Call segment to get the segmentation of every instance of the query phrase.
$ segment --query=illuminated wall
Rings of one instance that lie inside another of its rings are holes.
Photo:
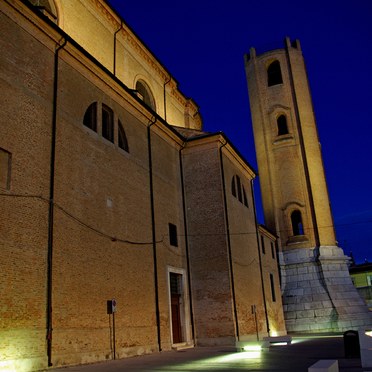
[[[166,71],[135,37],[126,47],[118,43],[118,79],[111,73],[110,58],[112,35],[118,20],[103,1],[75,1],[55,1],[57,19],[52,21],[27,2],[0,1],[0,59],[1,67],[0,84],[3,112],[0,118],[1,175],[6,174],[6,181],[1,178],[0,209],[2,216],[0,242],[2,251],[0,287],[2,295],[0,311],[0,370],[25,371],[125,357],[171,349],[178,342],[187,347],[200,343],[235,343],[238,337],[253,338],[267,334],[266,313],[272,318],[270,299],[266,294],[266,312],[262,283],[257,278],[261,272],[251,190],[252,170],[221,134],[209,136],[200,131],[201,123],[195,103],[182,96],[173,79],[166,85],[169,122],[178,125],[173,128],[165,122],[162,101]],[[170,273],[179,275],[180,324],[181,342],[176,341],[172,317]],[[154,96],[157,117],[132,90],[138,76],[147,82]],[[245,188],[245,197],[234,196],[231,181],[238,175]],[[115,328],[115,344],[113,338],[113,316],[108,314],[106,306],[109,299],[116,299]],[[120,146],[120,127],[125,132],[128,148]],[[125,28],[116,36],[122,43],[131,33]],[[251,311],[254,303],[257,309],[258,329]],[[175,227],[177,244],[171,239]],[[264,263],[274,272],[272,261]],[[74,38],[61,32],[56,23]],[[127,68],[120,65],[123,55]],[[266,288],[267,273],[263,270]],[[281,314],[276,321],[281,324]]]
[[[131,89],[135,89],[136,82],[140,79],[144,80],[151,90],[156,102],[156,112],[170,124],[182,127],[201,129],[202,125],[201,118],[198,112],[198,106],[191,100],[187,98],[178,90],[177,83],[165,68],[111,8],[103,0],[87,1],[76,0],[72,1],[58,0],[63,18],[59,25],[64,30],[100,62],[106,68],[113,73],[125,84]]]

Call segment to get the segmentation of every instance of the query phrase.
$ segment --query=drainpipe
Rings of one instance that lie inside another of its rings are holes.
[[[190,267],[189,247],[188,242],[187,222],[186,209],[186,205],[184,185],[184,174],[183,169],[182,150],[184,150],[185,143],[181,149],[180,148],[179,155],[181,181],[182,196],[183,210],[184,223],[185,239],[185,243],[186,255],[187,267],[188,289],[189,294],[190,314],[190,318],[192,330],[192,339],[196,345],[195,335],[194,322],[194,318],[192,302],[191,278]]]
[[[267,308],[265,290],[263,274],[262,266],[262,262],[260,246],[260,240],[259,238],[258,227],[256,209],[255,199],[254,195],[253,186],[253,178],[251,181],[251,191],[253,203],[254,216],[256,229],[256,236],[258,252],[259,260],[260,276],[261,280],[262,292],[264,308],[265,316],[267,331],[268,336],[270,336],[270,329]]]
[[[161,343],[160,322],[159,299],[158,279],[157,258],[156,235],[155,215],[154,200],[153,180],[152,163],[151,137],[151,126],[156,123],[157,119],[156,117],[149,121],[149,125],[147,127],[148,147],[149,169],[150,193],[151,216],[152,230],[152,241],[153,253],[154,275],[155,304],[156,316],[157,334],[158,346],[158,350],[161,351]]]
[[[226,141],[219,149],[220,156],[221,174],[223,191],[224,203],[225,215],[227,234],[228,251],[229,259],[229,265],[231,276],[231,286],[233,302],[233,306],[235,321],[237,339],[239,342],[240,338],[238,319],[237,309],[236,304],[235,287],[234,282],[234,274],[233,269],[232,254],[230,236],[229,224],[227,202],[225,180],[223,162],[222,149],[227,143]]]
[[[113,54],[114,52],[113,59],[113,73],[116,77],[116,49],[117,37],[116,37],[118,32],[123,28],[123,21],[121,20],[120,26],[118,30],[114,33],[114,49]]]
[[[171,76],[169,76],[169,79],[164,83],[163,87],[164,103],[164,120],[167,121],[166,108],[166,86],[171,80]]]
[[[58,72],[59,52],[66,44],[68,40],[64,40],[62,44],[59,44],[55,51],[54,60],[54,72],[53,95],[52,129],[51,136],[51,149],[50,172],[49,210],[48,215],[48,242],[47,265],[47,317],[46,321],[47,333],[47,348],[48,366],[52,366],[52,334],[53,330],[52,321],[52,288],[53,270],[52,272],[53,264],[53,236],[54,214],[54,193],[55,189],[54,185],[55,177],[56,143],[57,115],[58,82]]]

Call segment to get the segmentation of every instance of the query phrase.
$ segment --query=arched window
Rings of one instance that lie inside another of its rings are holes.
[[[102,118],[101,136],[107,140],[113,143],[123,150],[129,153],[129,147],[128,142],[124,128],[121,122],[114,113],[114,111],[108,106],[100,102],[92,102],[87,109],[84,115],[83,121],[83,125],[87,127],[96,132],[97,132],[97,114],[101,109],[102,114]],[[117,130],[117,136],[115,139],[114,132]],[[117,123],[117,129],[116,128]]]
[[[269,87],[274,85],[281,84],[283,83],[280,65],[279,61],[276,60],[270,64],[267,70],[268,85]]]
[[[129,153],[129,148],[127,138],[123,127],[119,119],[118,122],[118,147]]]
[[[29,2],[42,12],[45,15],[53,21],[56,22],[57,18],[57,13],[55,5],[53,0],[29,0]]]
[[[87,109],[84,115],[83,122],[84,126],[85,126],[96,132],[97,132],[97,102],[93,102]]]
[[[103,104],[102,105],[102,136],[108,140],[113,143],[114,141],[114,114],[111,108]]]
[[[304,235],[304,232],[302,219],[301,212],[298,210],[296,210],[292,212],[291,216],[291,220],[293,236]]]
[[[288,129],[286,116],[282,114],[277,118],[277,122],[278,136],[288,134]]]
[[[156,110],[155,105],[155,101],[150,89],[147,84],[143,81],[142,80],[138,80],[136,84],[136,90],[139,96],[144,102],[147,105],[153,110],[155,111]]]

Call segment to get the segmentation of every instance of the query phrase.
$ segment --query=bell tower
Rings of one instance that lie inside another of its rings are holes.
[[[306,70],[300,44],[298,40],[292,42],[286,37],[285,48],[270,51],[257,56],[254,47],[245,58],[245,63],[254,135],[265,221],[268,228],[277,233],[280,243],[280,261],[282,280],[283,303],[288,331],[299,332],[339,331],[370,323],[371,318],[367,308],[357,293],[350,279],[347,266],[348,259],[337,245],[316,124]]]

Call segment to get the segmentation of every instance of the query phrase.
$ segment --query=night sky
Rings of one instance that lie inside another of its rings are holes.
[[[351,251],[358,264],[372,259],[372,119],[372,0],[307,0],[303,1],[243,0],[199,0],[177,1],[164,0],[150,1],[109,0],[109,2],[179,83],[180,90],[198,104],[203,118],[204,130],[212,132],[223,131],[251,165],[257,169],[243,57],[254,46],[258,54],[268,50],[284,47],[284,38],[299,39],[306,62],[322,150],[338,242],[348,256]],[[257,207],[259,220],[264,223],[259,202]],[[255,186],[259,195],[259,183],[257,179]]]

